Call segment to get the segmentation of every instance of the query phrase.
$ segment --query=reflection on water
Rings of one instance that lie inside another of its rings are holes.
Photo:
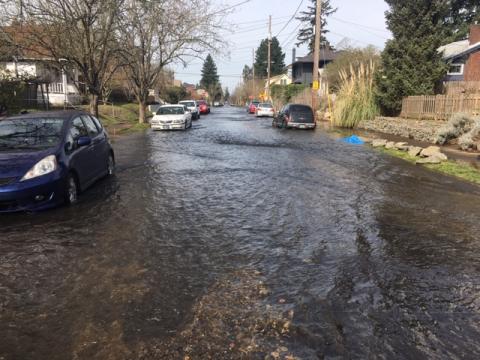
[[[104,180],[82,195],[80,205],[38,214],[18,214],[1,217],[0,275],[0,359],[164,359],[247,358],[370,358],[478,358],[479,268],[479,189],[363,148],[340,143],[320,132],[272,130],[269,119],[255,120],[240,109],[225,108],[194,123],[192,131],[149,133],[122,139],[115,144],[120,169],[115,179]]]

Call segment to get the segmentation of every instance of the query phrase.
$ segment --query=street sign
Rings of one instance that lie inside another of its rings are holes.
[[[314,90],[319,90],[319,81],[313,81],[312,88]]]

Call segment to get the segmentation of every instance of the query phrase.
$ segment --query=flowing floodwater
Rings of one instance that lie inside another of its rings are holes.
[[[121,139],[114,144],[119,171],[114,179],[103,180],[82,195],[80,204],[37,214],[1,215],[0,220],[0,359],[298,359],[480,359],[480,193],[479,188],[364,148],[337,142],[319,130],[312,132],[272,130],[270,120],[250,118],[244,110],[226,107],[201,118],[190,131],[139,134]]]

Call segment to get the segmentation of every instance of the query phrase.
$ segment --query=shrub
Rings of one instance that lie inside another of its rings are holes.
[[[475,123],[474,119],[468,115],[463,113],[458,113],[453,115],[445,125],[438,130],[437,136],[436,143],[442,145],[443,145],[454,139],[456,139],[469,132],[473,127]]]
[[[475,124],[471,130],[467,133],[466,133],[459,137],[458,144],[462,150],[467,150],[472,149],[476,150],[480,141],[480,119],[475,120]]]
[[[378,115],[379,110],[375,100],[373,85],[374,74],[376,66],[372,60],[368,64],[363,63],[357,68],[351,66],[349,71],[342,70],[340,74],[340,85],[335,102],[335,106],[333,112],[334,125],[342,127],[349,128],[355,128],[361,120],[372,119]]]

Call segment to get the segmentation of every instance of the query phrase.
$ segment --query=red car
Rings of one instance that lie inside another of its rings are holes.
[[[210,112],[210,108],[208,104],[205,100],[201,100],[197,101],[197,102],[200,114],[209,114]]]
[[[260,102],[255,100],[251,102],[248,107],[248,113],[251,114],[255,114],[258,106]]]

